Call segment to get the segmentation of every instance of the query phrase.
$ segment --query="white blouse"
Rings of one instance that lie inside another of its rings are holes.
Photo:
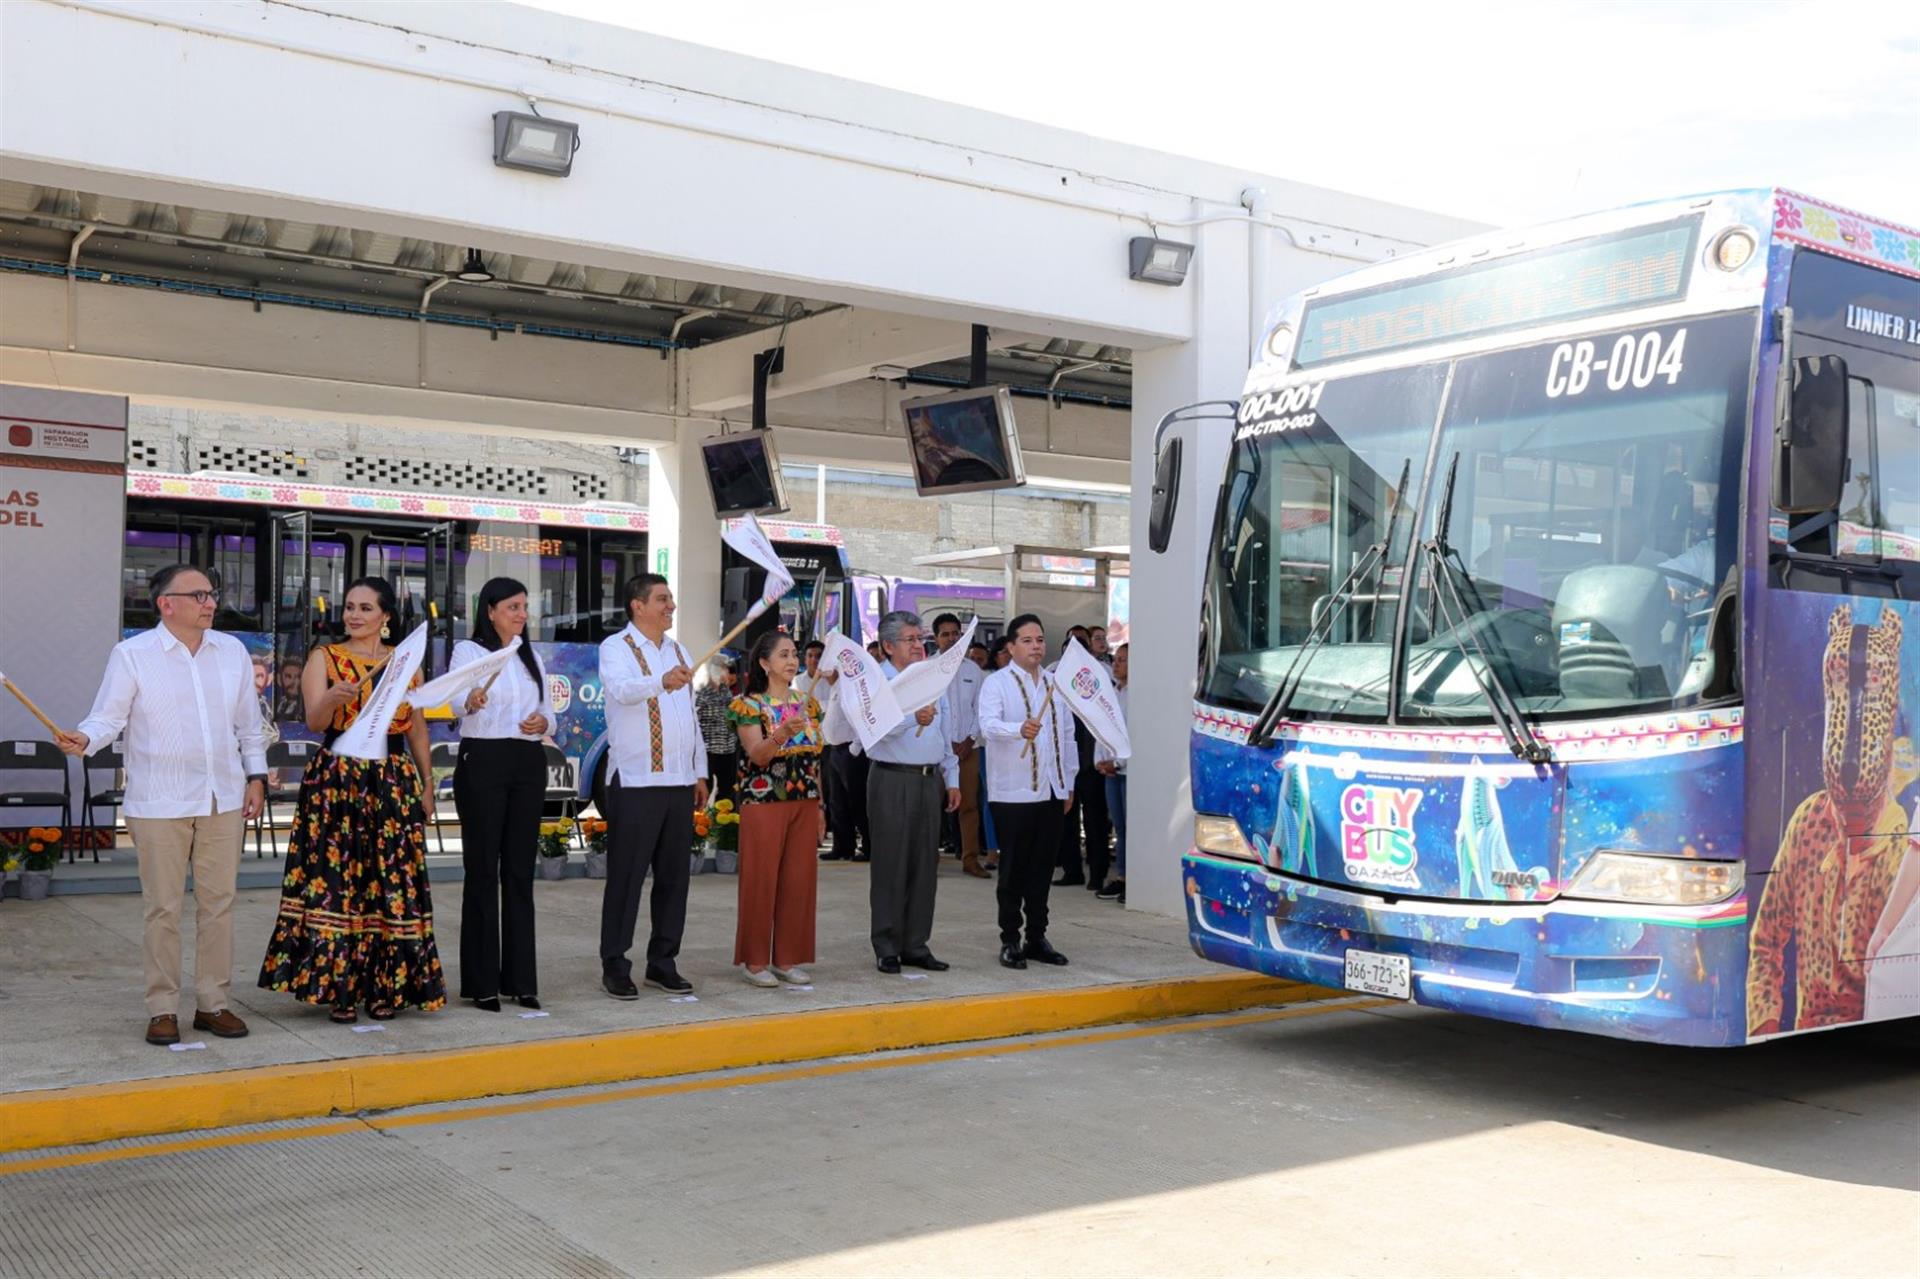
[[[511,739],[537,742],[555,727],[555,719],[546,693],[544,669],[538,682],[528,673],[519,655],[514,655],[501,669],[486,694],[487,704],[471,714],[466,711],[467,694],[454,697],[452,708],[459,718],[461,737],[469,739]],[[490,656],[490,651],[474,640],[463,640],[454,647],[449,669],[456,670]],[[543,733],[528,734],[520,731],[519,724],[536,711],[546,717]]]

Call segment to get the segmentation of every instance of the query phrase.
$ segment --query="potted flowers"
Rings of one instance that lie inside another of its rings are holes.
[[[541,878],[549,880],[563,879],[568,853],[569,823],[563,822],[546,822],[541,825],[539,839],[539,866]]]
[[[734,874],[738,872],[738,845],[740,816],[732,800],[722,798],[711,807],[709,843],[714,852],[716,868],[721,874]]]
[[[0,846],[0,865],[18,874],[20,883],[19,896],[25,900],[41,900],[49,895],[53,868],[56,863],[61,832],[58,828],[33,827],[27,830],[24,837]]]
[[[585,871],[589,879],[607,879],[608,837],[608,824],[604,819],[587,819],[580,824],[586,841]]]
[[[713,819],[714,814],[712,808],[697,808],[693,815],[693,820],[695,840],[691,852],[690,874],[695,875],[705,873],[707,866],[707,858],[712,847]]]

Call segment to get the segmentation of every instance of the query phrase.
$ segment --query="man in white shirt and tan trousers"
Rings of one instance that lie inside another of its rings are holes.
[[[628,952],[632,948],[642,887],[650,870],[654,878],[650,907],[651,931],[646,953],[645,984],[679,997],[693,988],[677,970],[689,887],[694,811],[708,803],[708,759],[693,700],[691,658],[668,633],[677,607],[665,577],[641,573],[625,585],[630,625],[600,644],[598,668],[610,741],[610,769],[605,790],[610,808],[608,875],[602,905],[600,950],[603,988],[615,999],[637,999]]]
[[[92,710],[75,732],[61,732],[58,743],[67,754],[84,757],[125,736],[126,786],[122,809],[138,855],[144,910],[147,1042],[164,1046],[179,1042],[178,1006],[182,975],[181,917],[190,867],[196,906],[195,1028],[228,1039],[247,1035],[248,1027],[229,1007],[233,965],[232,910],[245,825],[263,809],[266,771],[264,737],[251,657],[241,641],[211,629],[220,596],[207,574],[192,566],[178,565],[155,572],[149,586],[161,624],[114,647]]]

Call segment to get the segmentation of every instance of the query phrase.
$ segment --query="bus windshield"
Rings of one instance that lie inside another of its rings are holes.
[[[1225,704],[1258,708],[1293,670],[1285,714],[1298,717],[1486,721],[1491,681],[1529,718],[1663,708],[1700,701],[1713,683],[1713,655],[1706,641],[1714,603],[1735,562],[1742,451],[1755,319],[1750,313],[1610,333],[1323,384],[1317,411],[1293,414],[1294,428],[1242,426],[1228,470],[1208,585],[1203,697]],[[1391,522],[1396,528],[1379,568],[1350,574]],[[1408,512],[1395,489],[1404,467],[1422,509]],[[1397,662],[1403,694],[1390,706]]]

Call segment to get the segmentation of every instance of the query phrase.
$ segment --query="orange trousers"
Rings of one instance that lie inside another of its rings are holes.
[[[816,800],[742,803],[739,841],[738,916],[734,962],[760,969],[770,964],[784,969],[814,962],[818,863],[816,857],[821,828],[819,806]]]

